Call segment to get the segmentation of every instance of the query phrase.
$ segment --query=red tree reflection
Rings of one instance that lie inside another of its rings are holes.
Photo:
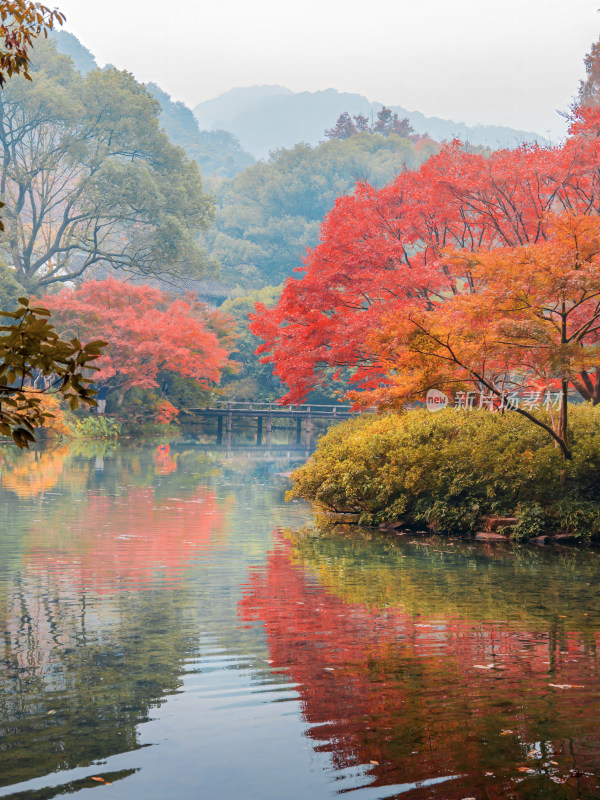
[[[359,603],[348,602],[320,585],[293,561],[290,544],[279,536],[276,547],[269,554],[265,568],[253,573],[239,607],[240,618],[264,623],[273,668],[285,672],[297,684],[303,714],[310,727],[307,733],[319,750],[330,751],[335,769],[364,765],[364,783],[389,787],[424,782],[411,789],[402,789],[402,797],[434,798],[578,797],[585,787],[589,790],[600,773],[600,742],[596,734],[599,717],[595,701],[599,689],[596,653],[598,638],[550,628],[527,630],[509,624],[451,619],[428,619],[394,608],[374,611]],[[427,781],[449,776],[460,776],[438,784]],[[590,775],[566,773],[570,767]]]
[[[223,538],[223,517],[216,504],[215,493],[201,487],[193,496],[177,499],[159,499],[151,488],[132,489],[120,498],[93,494],[82,511],[62,525],[50,526],[43,547],[37,545],[27,553],[27,565],[31,570],[49,573],[74,589],[91,588],[101,592],[123,589],[159,588],[169,585],[187,569],[192,561]],[[43,537],[35,536],[37,542]]]

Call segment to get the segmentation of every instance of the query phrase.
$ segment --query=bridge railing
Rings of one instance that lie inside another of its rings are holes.
[[[335,416],[339,414],[346,415],[354,413],[351,405],[331,404],[304,404],[282,405],[276,403],[260,402],[228,401],[220,401],[202,409],[190,409],[194,411],[208,412],[213,411],[225,412],[230,411],[246,411],[253,414],[259,413],[266,414],[277,412],[287,412],[291,414],[309,414]]]

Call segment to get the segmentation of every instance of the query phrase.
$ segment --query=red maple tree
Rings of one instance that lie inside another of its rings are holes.
[[[258,305],[251,329],[265,341],[258,351],[274,364],[275,372],[290,389],[283,402],[300,402],[307,394],[346,367],[354,388],[384,390],[390,383],[389,360],[383,359],[380,344],[372,332],[385,330],[392,318],[442,307],[451,297],[477,291],[467,258],[460,274],[448,266],[447,251],[479,252],[500,248],[523,247],[543,242],[549,237],[548,220],[560,214],[597,215],[600,209],[600,110],[587,108],[575,111],[568,140],[560,147],[527,146],[485,154],[467,152],[457,141],[449,145],[415,171],[404,172],[381,191],[360,183],[352,195],[341,197],[323,223],[320,243],[307,255],[302,280],[288,280],[278,304],[270,310]],[[600,403],[600,365],[587,365],[573,384],[585,399]]]
[[[191,378],[204,388],[219,382],[223,368],[230,366],[227,349],[233,342],[232,323],[226,315],[207,308],[190,296],[174,299],[158,289],[111,279],[87,282],[75,289],[65,289],[60,294],[43,296],[41,303],[51,310],[54,322],[61,332],[84,341],[91,338],[102,338],[108,343],[96,363],[100,370],[95,375],[95,381],[117,391],[120,403],[131,388],[155,389],[160,386],[160,376],[168,372]]]

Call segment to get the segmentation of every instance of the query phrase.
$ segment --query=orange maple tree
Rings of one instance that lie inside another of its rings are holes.
[[[409,306],[383,319],[382,329],[372,332],[368,345],[378,352],[388,378],[385,388],[378,387],[354,397],[362,402],[392,405],[421,399],[428,388],[471,392],[471,402],[484,400],[488,408],[509,408],[545,429],[560,447],[565,458],[572,457],[567,435],[568,385],[595,392],[588,370],[600,362],[600,217],[566,214],[544,220],[547,238],[535,244],[477,252],[451,251],[443,263],[457,282],[468,273],[470,289],[453,295],[438,304]],[[550,396],[550,389],[557,389],[558,412],[555,416],[549,403],[550,420],[534,413],[532,400]]]

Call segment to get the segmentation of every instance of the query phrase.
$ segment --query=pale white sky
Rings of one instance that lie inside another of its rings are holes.
[[[600,33],[599,0],[382,0],[102,0],[54,0],[67,15],[66,29],[76,34],[103,65],[108,62],[132,72],[140,81],[155,81],[176,98],[191,106],[239,85],[280,84],[297,91],[332,88],[364,94],[368,99],[466,123],[493,123],[558,135],[565,129],[554,111],[567,108],[584,74],[583,57]]]

